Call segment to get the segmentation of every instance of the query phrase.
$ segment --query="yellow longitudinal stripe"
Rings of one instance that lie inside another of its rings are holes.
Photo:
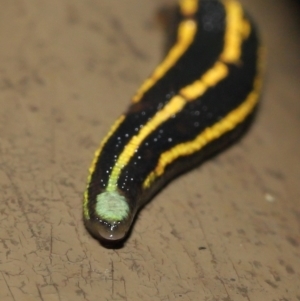
[[[243,9],[241,5],[238,1],[232,0],[224,0],[223,2],[226,13],[226,21],[225,44],[224,49],[222,53],[220,58],[223,62],[230,63],[238,63],[239,59],[241,55],[241,41],[247,38],[250,33],[251,29],[249,21],[244,18],[244,14]]]
[[[210,87],[214,86],[228,75],[228,69],[227,65],[219,61],[217,61],[214,66],[210,69],[198,80],[197,80],[191,84],[180,90],[180,95],[181,95],[187,100],[193,100],[204,94],[206,90]]]
[[[89,214],[87,206],[88,202],[88,189],[91,178],[96,166],[97,161],[102,150],[104,145],[113,134],[123,121],[125,119],[125,115],[121,115],[115,122],[112,126],[107,134],[102,141],[99,147],[95,152],[93,160],[89,169],[89,173],[87,181],[87,188],[84,193],[84,197],[83,206],[84,217],[89,220]]]
[[[178,33],[177,41],[175,45],[171,49],[166,57],[160,65],[156,68],[151,76],[144,82],[135,95],[132,99],[133,102],[137,102],[141,99],[145,92],[149,90],[159,79],[163,77],[166,73],[177,61],[187,49],[191,44],[194,39],[197,30],[197,26],[195,21],[191,20],[185,20],[180,23]]]
[[[207,128],[193,140],[183,143],[177,145],[171,149],[163,153],[160,157],[157,165],[154,171],[151,172],[146,179],[143,184],[143,188],[148,188],[155,179],[163,174],[166,167],[176,159],[181,156],[186,156],[194,153],[200,150],[211,142],[217,139],[226,133],[233,129],[239,124],[244,121],[247,116],[252,112],[257,103],[260,89],[261,89],[261,78],[259,74],[255,80],[254,86],[254,90],[250,92],[245,101],[239,106],[228,114],[221,120],[212,126]]]
[[[198,7],[198,0],[181,0],[179,4],[180,6],[181,13],[186,16],[192,15],[193,14],[197,11]]]
[[[117,186],[117,182],[122,169],[126,166],[129,161],[139,147],[142,141],[151,133],[161,124],[167,120],[172,116],[180,111],[184,107],[185,103],[185,99],[180,96],[174,96],[170,101],[161,111],[157,112],[155,116],[143,127],[137,135],[132,137],[132,138],[126,146],[121,154],[118,158],[116,163],[113,168],[109,178],[109,180],[106,191],[115,191]]]

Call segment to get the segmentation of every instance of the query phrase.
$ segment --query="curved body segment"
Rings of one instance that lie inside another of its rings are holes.
[[[115,240],[123,239],[128,231],[136,213],[153,195],[175,176],[192,167],[216,151],[228,145],[243,133],[256,107],[261,87],[261,70],[259,42],[254,27],[237,0],[213,0],[181,0],[180,4],[181,20],[178,27],[177,40],[163,61],[137,91],[127,112],[116,121],[96,152],[90,170],[87,188],[84,195],[84,218],[86,226],[93,235],[100,239]]]

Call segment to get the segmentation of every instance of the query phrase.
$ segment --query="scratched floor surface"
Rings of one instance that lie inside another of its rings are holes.
[[[299,159],[300,110],[299,97],[300,55],[299,22],[296,2],[273,0],[243,1],[261,28],[268,54],[268,67],[263,100],[256,123],[241,142],[216,158],[173,182],[144,209],[137,220],[133,233],[122,249],[105,249],[88,234],[83,226],[81,204],[88,168],[94,151],[112,122],[127,106],[134,91],[162,57],[165,36],[155,17],[162,1],[70,0],[5,0],[0,2],[5,9],[0,10],[0,199],[0,301],[7,301],[89,301],[100,300],[157,301],[178,300],[237,301],[241,300],[288,301],[300,300],[300,174]]]

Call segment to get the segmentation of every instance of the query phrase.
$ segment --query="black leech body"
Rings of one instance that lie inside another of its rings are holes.
[[[158,67],[133,98],[133,102],[126,113],[120,117],[105,138],[96,154],[91,167],[84,203],[84,218],[87,227],[96,237],[113,240],[121,239],[125,236],[138,209],[170,179],[236,139],[243,131],[252,115],[257,103],[261,84],[259,43],[255,30],[237,1],[233,0],[222,1],[210,0],[194,1],[182,0],[180,3],[182,18],[178,31],[178,39],[165,60]]]

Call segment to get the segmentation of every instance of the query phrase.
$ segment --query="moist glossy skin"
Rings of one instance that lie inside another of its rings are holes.
[[[257,35],[238,2],[231,0],[222,2],[214,0],[191,1],[183,0],[181,4],[182,21],[179,25],[177,41],[165,59],[138,91],[126,113],[118,119],[102,142],[91,165],[87,188],[84,198],[84,218],[87,229],[99,239],[118,240],[125,238],[137,211],[159,190],[175,176],[198,163],[217,150],[228,145],[242,134],[257,104],[260,87],[260,76],[259,49]]]

